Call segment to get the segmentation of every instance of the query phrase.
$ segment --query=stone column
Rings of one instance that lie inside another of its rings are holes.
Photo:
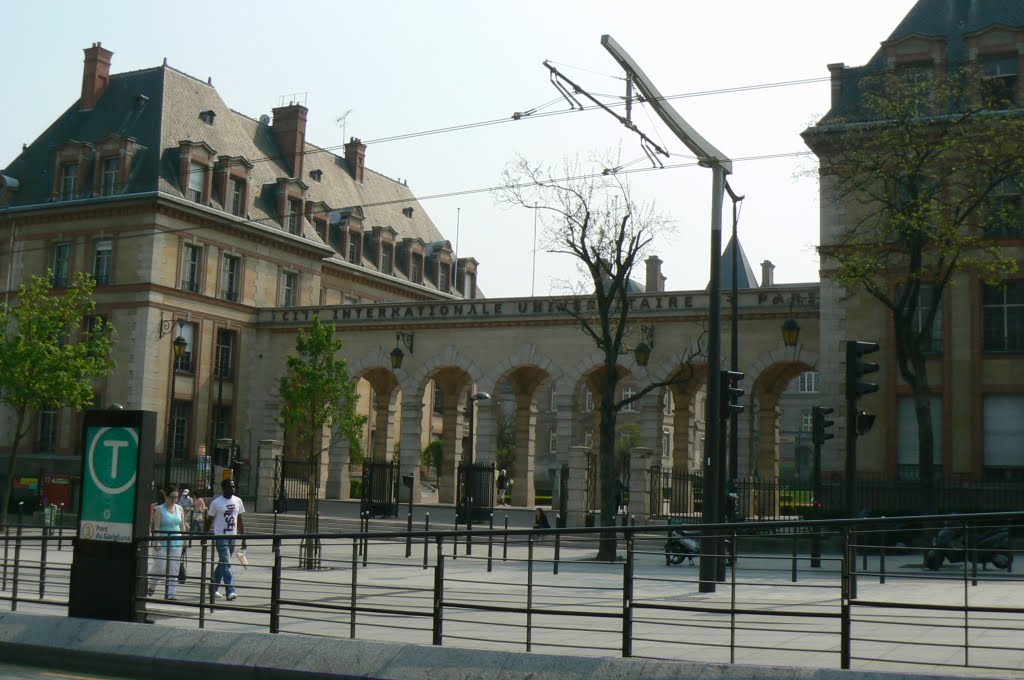
[[[646,519],[650,513],[650,497],[651,478],[650,469],[655,459],[655,452],[649,447],[635,447],[630,450],[630,471],[628,513],[640,519]]]
[[[512,506],[531,507],[535,504],[535,443],[537,408],[535,402],[527,395],[520,395],[517,405],[515,419],[516,436],[515,451],[515,469],[514,482],[511,490]]]
[[[343,439],[333,444],[329,454],[326,478],[326,485],[324,497],[328,499],[339,499],[343,500],[351,498],[351,489],[349,465],[350,461],[350,445],[348,439]]]
[[[442,461],[439,472],[438,489],[439,503],[456,503],[456,472],[458,462],[464,460],[462,448],[463,434],[463,416],[461,406],[455,399],[445,399],[443,406],[442,424],[442,444],[443,448]]]
[[[692,411],[695,397],[675,394],[673,416],[674,432],[673,443],[670,511],[674,516],[693,513],[693,501],[692,486],[688,480],[693,470],[692,431]]]
[[[423,410],[422,397],[418,396],[402,401],[402,407],[400,453],[399,455],[400,475],[414,475],[414,481],[412,491],[414,504],[421,501],[421,492],[419,480]],[[403,484],[399,484],[399,496],[401,502],[408,502],[408,491]]]
[[[567,518],[567,526],[583,526],[585,522],[586,467],[586,456],[588,449],[581,446],[571,446],[568,451],[569,467]]]
[[[278,464],[283,455],[283,443],[278,440],[261,440],[258,445],[257,452],[258,480],[256,495],[257,499],[255,511],[259,513],[266,513],[273,512],[276,493],[276,478],[279,471]]]
[[[779,473],[779,434],[780,414],[777,400],[764,398],[762,402],[759,414],[759,446],[758,475],[761,481],[777,481]],[[778,501],[777,491],[767,497],[761,494],[755,504],[755,510],[757,515],[772,517],[777,516]],[[778,489],[777,484],[772,487]]]
[[[662,401],[659,390],[655,390],[641,398],[638,402],[634,402],[634,406],[639,410],[638,423],[640,428],[641,442],[643,446],[651,449],[653,453],[660,455],[662,446],[663,423],[664,419]]]
[[[556,482],[552,493],[552,508],[561,508],[559,475],[563,464],[567,464],[569,460],[569,446],[572,440],[573,413],[572,408],[572,392],[564,390],[556,393],[556,405],[555,426],[557,445],[555,456],[558,472],[555,477]]]

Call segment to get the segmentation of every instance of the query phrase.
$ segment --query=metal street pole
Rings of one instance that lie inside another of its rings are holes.
[[[739,372],[738,350],[738,268],[739,264],[738,219],[738,210],[737,205],[744,197],[735,195],[727,181],[725,187],[732,200],[732,242],[733,248],[731,256],[732,275],[731,280],[731,331],[730,354],[730,371]],[[735,490],[735,486],[738,479],[738,412],[731,412],[729,420],[729,452],[728,471],[732,489]],[[735,406],[735,397],[731,401]],[[719,501],[724,504],[724,498]]]
[[[171,377],[170,394],[168,410],[168,430],[166,448],[164,479],[164,487],[165,489],[171,484],[171,463],[173,456],[174,407],[175,402],[176,364],[177,358],[173,350],[173,342],[172,345],[172,354]]]
[[[721,249],[722,205],[724,198],[725,170],[720,164],[714,164],[712,168],[713,174],[712,199],[709,320],[710,324],[708,348],[705,435],[702,523],[713,524],[721,521],[720,484],[724,477],[722,449],[720,445],[721,429],[721,382],[718,378],[721,356],[721,290],[720,271]],[[705,533],[701,539],[701,555],[699,573],[699,592],[715,592],[721,543],[718,537]]]

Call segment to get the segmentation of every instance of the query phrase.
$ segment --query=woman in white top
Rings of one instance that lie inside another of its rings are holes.
[[[154,507],[152,526],[153,559],[149,573],[151,578],[148,593],[151,597],[162,580],[165,591],[165,598],[171,600],[175,599],[178,572],[184,541],[180,536],[189,529],[184,510],[178,504],[179,493],[176,486],[170,485],[164,491],[165,502]]]

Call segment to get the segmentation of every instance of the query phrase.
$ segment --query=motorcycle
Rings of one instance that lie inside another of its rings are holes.
[[[676,565],[680,564],[685,560],[689,560],[689,565],[694,565],[694,557],[699,556],[700,552],[698,540],[690,533],[672,529],[666,542],[664,550],[666,561],[666,565]]]
[[[928,570],[937,571],[947,559],[952,564],[962,563],[967,560],[980,562],[983,569],[987,569],[987,564],[991,562],[996,569],[1012,570],[1013,555],[1009,548],[1009,529],[1005,527],[971,527],[965,549],[963,526],[955,523],[946,523],[931,541],[932,548],[925,554],[924,565]]]

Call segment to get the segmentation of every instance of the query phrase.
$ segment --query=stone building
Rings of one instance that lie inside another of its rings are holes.
[[[1024,480],[1024,362],[1020,361],[1024,345],[1024,280],[1018,272],[1002,285],[988,285],[977,274],[958,273],[944,291],[928,356],[936,468],[945,480]],[[967,73],[966,91],[972,93],[960,110],[986,110],[989,115],[1018,114],[1024,99],[1024,4],[1017,2],[978,2],[971,0],[920,0],[864,66],[828,65],[832,81],[830,113],[803,135],[822,162],[821,245],[838,244],[849,229],[863,217],[865,206],[834,201],[830,195],[832,151],[823,132],[837,125],[851,129],[861,122],[857,107],[864,78],[880,74],[908,74],[937,83]],[[821,357],[818,365],[824,401],[836,407],[836,442],[842,442],[845,428],[843,414],[844,340],[861,339],[880,343],[880,391],[863,399],[866,408],[879,416],[873,430],[860,440],[859,471],[890,479],[916,479],[918,474],[917,427],[911,391],[898,373],[893,322],[884,307],[861,290],[848,290],[834,277],[835,262],[823,257],[821,285]],[[1006,207],[999,225],[980,220],[974,227],[1020,264],[1024,259],[1020,182],[1007,182],[990,198]],[[841,445],[831,445],[826,467],[842,470]]]

